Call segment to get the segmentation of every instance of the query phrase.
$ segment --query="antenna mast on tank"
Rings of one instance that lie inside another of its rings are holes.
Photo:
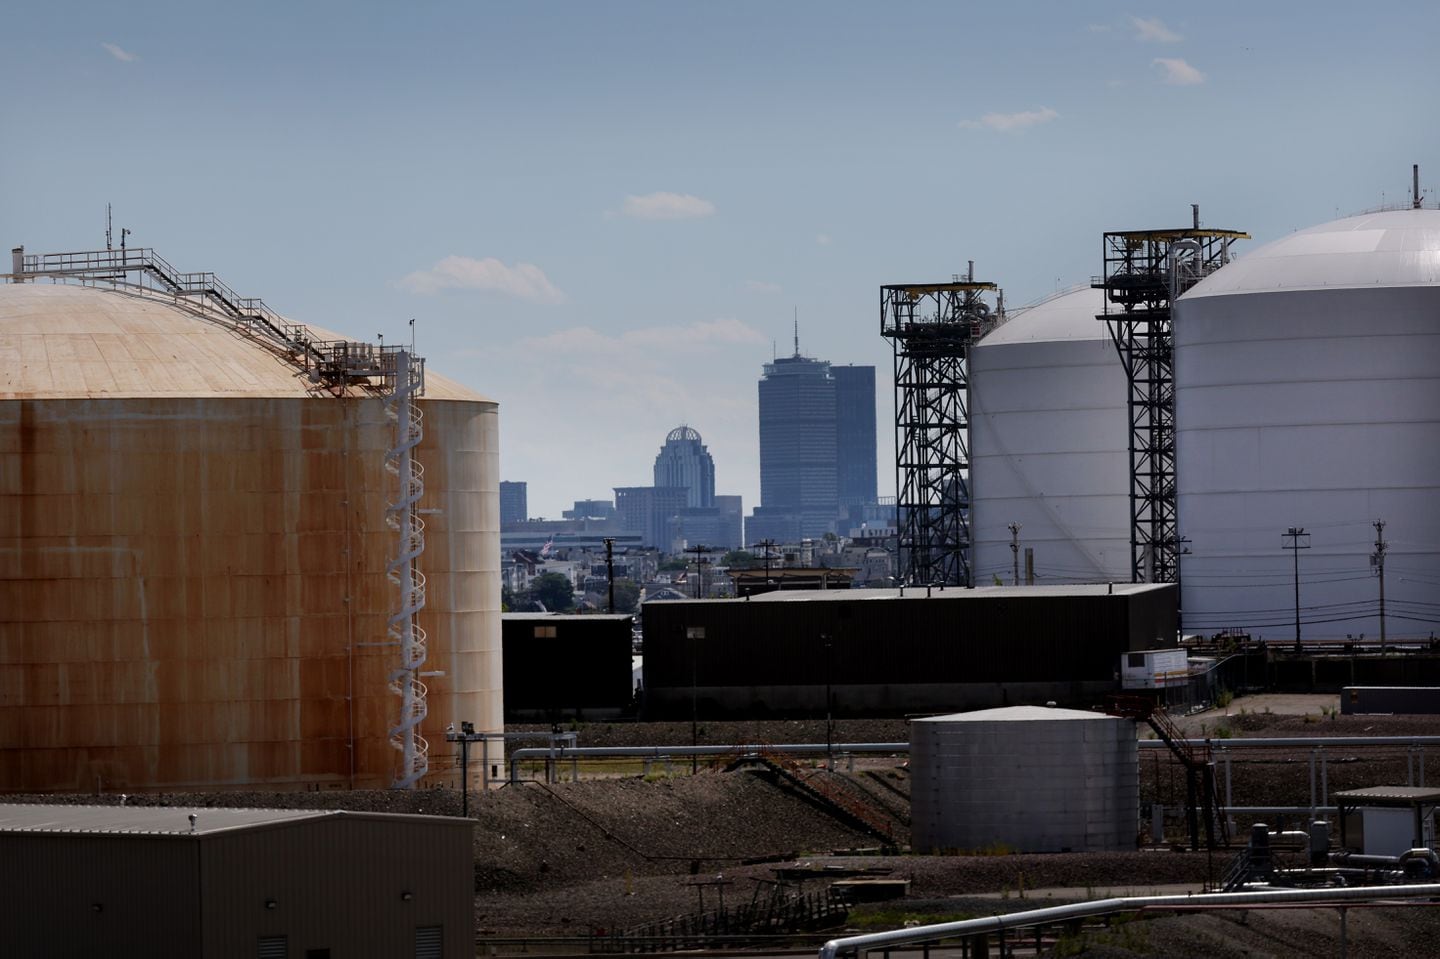
[[[801,356],[799,344],[798,329],[798,306],[794,308],[794,357],[798,358]]]
[[[1412,164],[1412,209],[1421,209],[1422,204],[1419,184],[1418,171],[1418,164]]]
[[[106,224],[105,239],[106,237],[106,250],[109,251],[113,249],[112,244],[112,208],[110,203],[107,203]]]

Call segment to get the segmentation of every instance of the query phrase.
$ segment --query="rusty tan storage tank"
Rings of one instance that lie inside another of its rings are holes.
[[[197,316],[180,301],[110,289],[32,282],[0,284],[0,791],[115,789],[385,787],[396,778],[401,756],[389,739],[401,702],[387,685],[399,655],[386,630],[400,593],[386,575],[399,536],[385,521],[399,482],[384,466],[396,432],[382,396],[356,388],[325,389],[292,361],[237,326]],[[420,401],[425,435],[415,454],[424,468],[425,551],[417,563],[429,586],[418,621],[428,634],[428,714],[420,728],[433,744],[425,785],[459,781],[442,734],[448,723],[470,720],[482,731],[502,728],[498,556],[497,404],[431,373]]]

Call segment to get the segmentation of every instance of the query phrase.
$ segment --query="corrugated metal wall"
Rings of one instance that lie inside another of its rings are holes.
[[[504,704],[507,720],[575,718],[583,714],[617,713],[630,705],[632,697],[632,622],[629,617],[589,616],[542,618],[503,618]],[[536,628],[554,628],[554,638],[536,636]]]
[[[384,576],[394,537],[383,521],[392,480],[382,467],[392,430],[378,398],[0,400],[0,700],[0,789],[12,791],[286,784],[387,785],[396,763],[386,732],[398,709],[385,684],[394,651],[382,645],[395,589]],[[429,577],[430,605],[420,620],[431,636],[431,717],[424,727],[434,739],[457,714],[491,730],[500,727],[497,447],[494,403],[427,402],[426,466],[429,548],[422,567]],[[448,765],[441,747],[432,768]]]
[[[472,824],[467,820],[390,820],[356,816],[200,835],[0,835],[0,919],[5,955],[32,957],[113,956],[254,959],[261,936],[286,936],[290,956],[303,957],[308,949],[329,948],[334,956],[413,956],[416,927],[443,925],[446,959],[468,959],[474,955]]]
[[[200,927],[199,843],[185,839],[121,836],[0,834],[0,860],[7,864],[0,872],[0,953],[37,959],[83,956],[143,956],[158,959],[190,959],[202,955]]]
[[[474,954],[472,827],[468,820],[396,823],[359,818],[300,823],[204,838],[200,870],[203,900],[202,925],[206,956],[251,959],[259,936],[287,934],[292,956],[303,956],[306,949],[330,948],[334,956],[413,956],[416,926],[444,926],[445,957],[470,959]]]
[[[805,601],[680,601],[647,603],[643,615],[646,716],[690,714],[692,662],[702,712],[732,709],[761,709],[785,713],[823,713],[825,682],[846,693],[835,697],[837,712],[922,712],[968,705],[1009,705],[1009,687],[1026,697],[1073,699],[1083,685],[1112,684],[1121,652],[1175,645],[1174,587],[1131,594],[1072,596],[1002,594],[985,598],[926,598],[921,590],[901,598],[874,599],[857,590],[852,598]],[[991,702],[955,697],[958,686],[987,687]],[[687,628],[703,628],[704,640],[687,640]],[[764,703],[744,691],[765,688]]]

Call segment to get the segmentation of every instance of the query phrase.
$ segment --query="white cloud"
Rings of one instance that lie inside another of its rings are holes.
[[[1184,39],[1180,35],[1171,30],[1158,18],[1143,18],[1131,16],[1131,23],[1136,32],[1136,38],[1142,42],[1175,43]]]
[[[751,279],[744,282],[743,287],[746,291],[759,294],[778,294],[784,291],[782,286],[777,283],[755,280]]]
[[[1173,85],[1197,85],[1205,82],[1205,75],[1200,71],[1187,63],[1184,59],[1174,58],[1157,58],[1152,61],[1152,65],[1157,65],[1163,68],[1165,75],[1164,82]]]
[[[138,60],[138,56],[125,50],[118,45],[110,42],[104,42],[100,45],[117,60],[123,62],[132,62]]]
[[[444,258],[427,270],[412,272],[400,280],[400,285],[414,293],[433,294],[446,289],[467,289],[494,292],[521,299],[550,304],[565,302],[566,296],[551,283],[540,267],[527,263],[517,263],[512,267],[493,257],[481,259],[452,255]]]
[[[627,195],[622,208],[624,215],[634,218],[652,220],[670,220],[706,217],[715,214],[715,206],[711,202],[692,195],[667,192],[657,192],[641,196]]]
[[[1048,107],[1043,107],[1037,110],[1023,111],[1012,113],[989,113],[976,120],[961,121],[960,126],[964,128],[977,129],[982,127],[1002,132],[1015,132],[1056,119],[1060,116],[1056,111]]]
[[[816,237],[816,244],[823,246],[829,246],[832,242],[832,237],[827,233],[819,233]]]

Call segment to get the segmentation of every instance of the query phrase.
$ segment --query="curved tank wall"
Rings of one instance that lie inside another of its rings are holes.
[[[1182,567],[1183,629],[1207,633],[1232,626],[1269,639],[1294,640],[1294,555],[1283,548],[1282,535],[1292,525],[1310,532],[1309,548],[1299,552],[1302,639],[1379,637],[1378,584],[1370,566],[1377,520],[1385,520],[1387,636],[1427,637],[1440,621],[1440,314],[1440,210],[1405,210],[1351,217],[1300,231],[1249,253],[1204,280],[1177,302],[1175,318],[1178,507],[1179,531],[1192,542]]]
[[[1103,291],[1085,287],[1072,289],[1019,312],[980,341],[970,352],[971,532],[976,583],[1012,582],[1011,522],[1020,524],[1020,548],[1033,548],[1038,583],[1130,581],[1127,382],[1115,346],[1098,315],[1103,311]],[[1024,553],[1020,554],[1022,583],[1024,578]]]
[[[13,791],[174,788],[388,786],[399,764],[387,734],[398,715],[398,698],[386,688],[396,651],[384,645],[387,617],[397,598],[385,565],[396,544],[384,514],[394,481],[382,464],[394,432],[380,397],[312,395],[298,371],[251,340],[152,299],[72,286],[0,285],[0,584],[0,790]],[[429,376],[420,459],[426,468],[427,549],[419,565],[428,578],[428,603],[419,620],[429,634],[429,716],[421,728],[431,742],[431,783],[455,779],[442,731],[452,719],[500,730],[497,405],[435,376]]]
[[[1135,848],[1139,815],[1138,750],[1135,727],[1131,721],[1080,710],[1017,706],[919,719],[911,722],[912,847],[918,854],[1003,847],[1019,852],[1126,850]]]

